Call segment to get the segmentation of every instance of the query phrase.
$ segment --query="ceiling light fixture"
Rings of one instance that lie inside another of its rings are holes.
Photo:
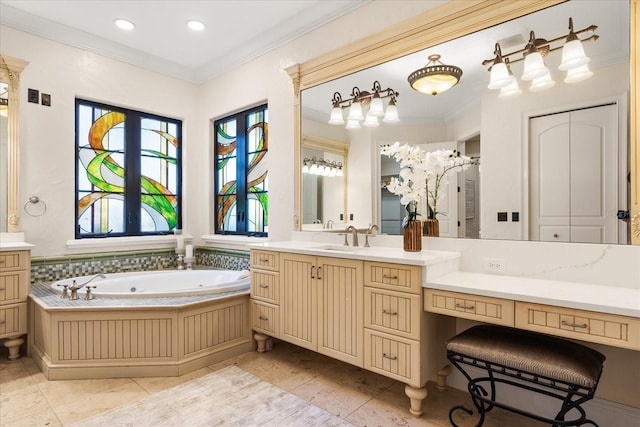
[[[408,81],[413,89],[422,93],[434,95],[447,91],[458,83],[463,73],[461,68],[451,65],[445,65],[439,60],[441,56],[437,54],[428,55],[429,62],[422,68],[415,71],[408,76]]]
[[[374,81],[372,91],[360,91],[358,87],[353,87],[350,98],[344,100],[339,92],[335,92],[332,99],[332,108],[329,123],[333,125],[341,125],[345,124],[343,113],[343,109],[349,108],[347,120],[346,129],[352,130],[361,128],[360,121],[364,120],[363,125],[367,127],[374,127],[379,126],[379,118],[382,117],[382,121],[386,123],[395,123],[399,121],[396,99],[400,94],[391,88],[383,89],[378,81]],[[390,98],[390,100],[385,111],[383,99]]]
[[[599,35],[593,34],[583,40],[579,39],[578,34],[593,32],[598,28],[595,24],[578,31],[573,30],[573,18],[569,17],[569,33],[550,40],[536,37],[534,31],[531,31],[529,41],[524,48],[503,55],[499,43],[495,43],[494,58],[482,61],[484,66],[489,65],[490,76],[489,89],[501,89],[500,97],[508,96],[503,94],[508,86],[512,87],[513,81],[507,70],[508,64],[524,61],[524,68],[521,80],[531,80],[530,91],[535,92],[545,90],[555,85],[549,70],[543,60],[550,53],[562,48],[562,61],[558,68],[568,73],[563,82],[574,83],[587,79],[593,75],[587,65],[590,59],[585,55],[582,42],[598,40]]]
[[[189,28],[194,31],[203,31],[206,27],[206,26],[203,22],[196,20],[189,20],[187,23],[188,28]]]
[[[115,21],[115,25],[121,29],[128,31],[134,30],[135,26],[136,25],[132,22],[128,20],[124,19],[116,19]]]

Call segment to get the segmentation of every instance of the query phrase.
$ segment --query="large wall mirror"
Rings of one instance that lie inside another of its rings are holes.
[[[344,184],[346,207],[343,213],[326,211],[320,222],[332,221],[339,229],[350,223],[361,229],[377,223],[383,232],[396,235],[402,211],[397,196],[385,193],[384,182],[399,171],[398,163],[379,154],[379,146],[397,141],[421,146],[428,151],[450,147],[479,160],[479,166],[451,176],[446,215],[441,216],[441,237],[453,237],[628,244],[639,234],[637,203],[638,179],[636,175],[637,157],[636,76],[631,72],[637,63],[630,15],[637,5],[624,1],[596,1],[574,0],[566,2],[550,1],[526,2],[473,2],[452,2],[370,39],[301,65],[291,73],[299,87],[301,141],[310,138],[343,142],[349,150],[344,162],[350,173]],[[523,92],[516,97],[499,97],[500,90],[488,90],[490,74],[483,61],[494,57],[495,44],[499,43],[503,54],[524,48],[533,30],[536,38],[552,39],[568,34],[570,17],[575,32],[595,24],[598,29],[578,34],[581,40],[597,34],[597,40],[583,42],[592,77],[575,83],[565,83],[566,73],[557,69],[562,60],[562,49],[549,52],[544,58],[555,84],[545,91],[529,91],[530,82],[522,80],[523,60],[509,65]],[[374,82],[398,92],[396,101],[400,122],[356,129],[328,124],[334,93],[348,99],[354,87],[371,92]],[[464,71],[460,83],[449,90],[434,96],[417,92],[410,87],[406,76],[426,65],[428,56],[436,54],[444,64],[459,66]],[[306,203],[319,200],[306,193],[306,186],[300,184],[299,212],[304,212]],[[305,157],[303,145],[299,149],[301,165]],[[300,229],[311,229],[303,220]]]
[[[19,141],[20,75],[27,63],[19,59],[0,54],[0,172],[1,176],[0,181],[0,232],[14,232],[19,231],[19,159],[20,145]]]

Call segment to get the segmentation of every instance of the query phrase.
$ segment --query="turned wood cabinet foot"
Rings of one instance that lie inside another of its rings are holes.
[[[9,353],[8,359],[12,360],[16,359],[20,357],[20,346],[24,343],[24,339],[20,337],[13,337],[11,338],[7,338],[2,344],[8,349]]]
[[[427,396],[427,391],[426,387],[418,388],[407,385],[405,387],[405,394],[409,397],[410,401],[410,413],[416,417],[420,417],[422,414],[422,402]]]
[[[447,389],[447,379],[451,372],[451,368],[450,365],[447,365],[437,372],[436,377],[436,388],[441,391],[443,391]]]
[[[268,338],[270,338],[266,335],[261,333],[256,333],[255,332],[254,337],[257,343],[257,352],[262,353],[268,351],[266,347],[266,343]]]

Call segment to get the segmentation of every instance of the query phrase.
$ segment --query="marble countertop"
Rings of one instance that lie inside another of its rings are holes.
[[[429,280],[422,286],[429,288],[536,303],[635,317],[640,317],[640,289],[549,280],[456,271]]]
[[[442,263],[457,261],[460,257],[460,252],[449,251],[424,250],[420,252],[407,252],[400,248],[375,246],[377,247],[363,247],[343,246],[339,244],[331,244],[300,241],[284,241],[280,242],[269,242],[253,244],[248,245],[250,248],[255,249],[290,252],[292,253],[372,261],[408,264],[410,265],[431,266]]]
[[[18,232],[8,233],[2,232],[0,235],[0,252],[5,251],[25,250],[29,250],[35,246],[35,245],[24,242],[24,232]]]

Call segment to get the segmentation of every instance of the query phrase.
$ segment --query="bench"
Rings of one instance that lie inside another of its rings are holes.
[[[601,375],[605,356],[592,349],[570,341],[538,333],[500,326],[490,325],[479,325],[470,328],[455,336],[447,342],[447,358],[468,379],[468,390],[480,416],[476,427],[482,426],[486,415],[494,406],[556,426],[578,426],[589,424],[597,427],[596,423],[588,419],[581,404],[593,398]],[[558,411],[553,419],[502,403],[496,399],[496,387],[498,383],[511,387],[528,390],[558,399],[562,402]],[[470,415],[474,414],[472,410],[462,405],[452,407],[449,413],[449,420],[453,426],[457,426],[453,419],[453,414],[460,409]],[[480,369],[482,373],[473,377],[471,367]],[[570,420],[565,419],[570,412]]]

